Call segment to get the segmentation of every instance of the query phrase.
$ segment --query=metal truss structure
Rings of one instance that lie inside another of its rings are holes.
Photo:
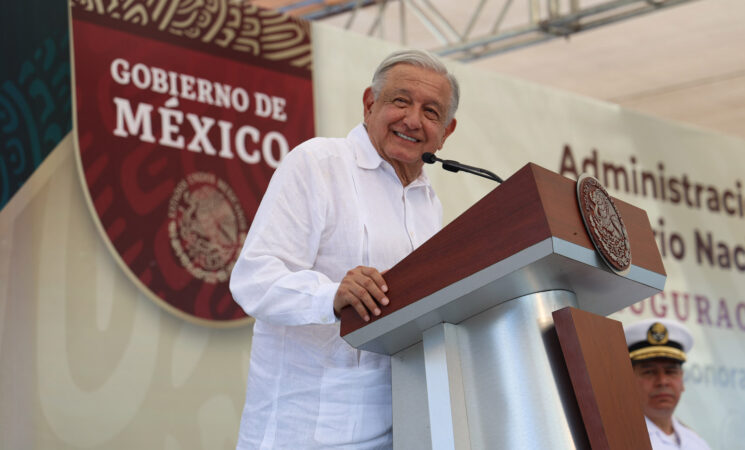
[[[258,0],[253,3],[307,19],[330,22],[348,29],[407,45],[427,48],[440,55],[463,61],[472,61],[519,48],[557,38],[567,38],[573,34],[695,0],[348,0]]]

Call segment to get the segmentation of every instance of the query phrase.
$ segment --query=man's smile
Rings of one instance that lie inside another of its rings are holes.
[[[392,132],[397,136],[408,141],[415,143],[420,142],[420,140],[406,135],[402,133],[396,131]]]

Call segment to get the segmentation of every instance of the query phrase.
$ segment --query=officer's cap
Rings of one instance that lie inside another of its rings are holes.
[[[686,353],[692,348],[693,338],[689,331],[681,324],[663,319],[648,319],[625,326],[624,330],[631,361],[633,362],[656,358],[667,358],[682,362],[686,361]]]

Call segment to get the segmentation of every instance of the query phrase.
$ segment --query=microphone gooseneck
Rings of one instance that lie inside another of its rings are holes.
[[[453,172],[463,171],[486,178],[490,179],[499,183],[504,182],[501,178],[492,172],[488,170],[466,165],[453,160],[444,160],[437,157],[432,153],[428,152],[422,153],[422,159],[425,163],[432,164],[439,161],[442,165],[443,169]]]

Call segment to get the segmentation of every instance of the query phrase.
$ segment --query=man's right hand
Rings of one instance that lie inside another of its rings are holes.
[[[376,316],[380,315],[381,311],[379,305],[385,306],[389,304],[389,300],[385,294],[388,289],[381,273],[376,268],[361,266],[349,270],[341,281],[334,299],[334,310],[338,317],[342,308],[348,305],[352,306],[363,320],[370,321],[370,313]]]

